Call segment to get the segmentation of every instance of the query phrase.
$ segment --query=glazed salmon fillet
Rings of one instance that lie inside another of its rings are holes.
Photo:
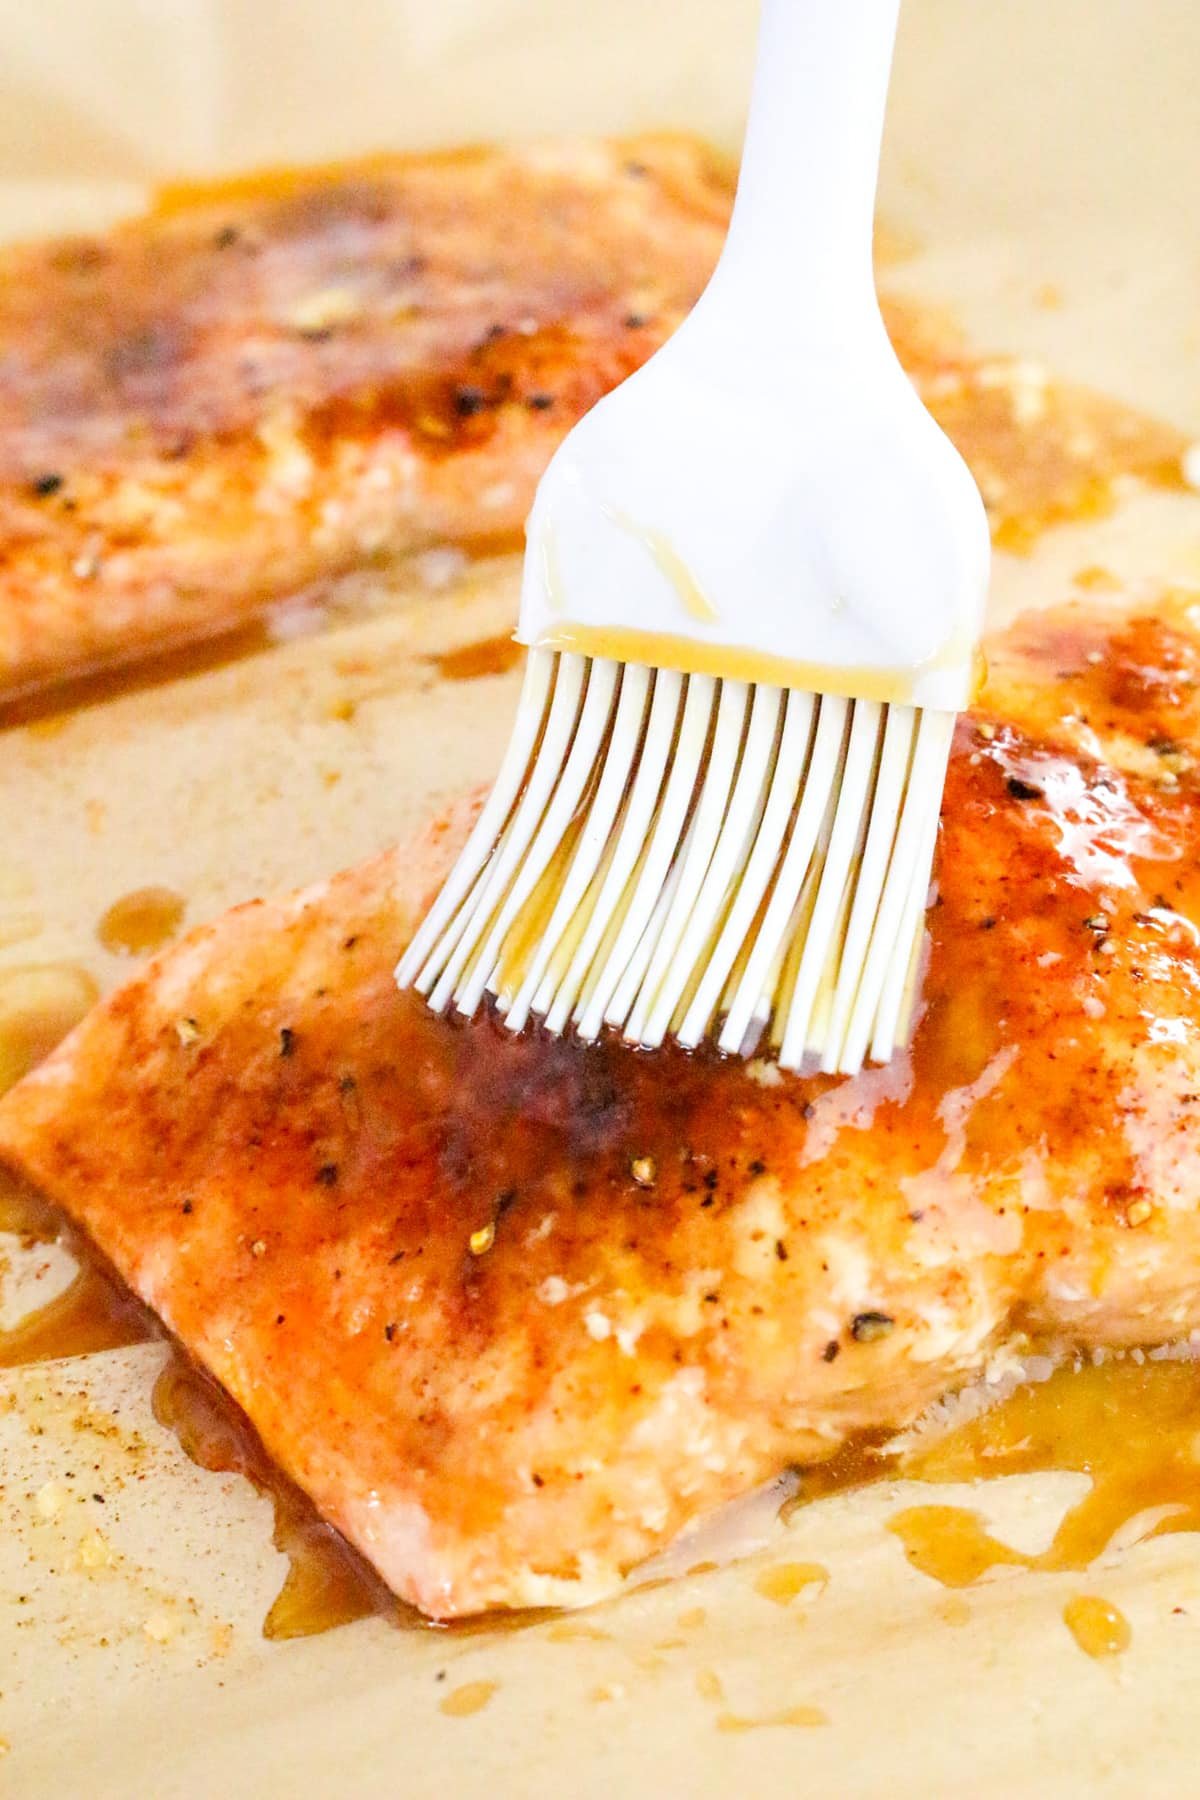
[[[380,590],[405,557],[428,546],[491,547],[517,542],[538,476],[567,428],[670,335],[704,287],[723,239],[733,187],[727,161],[685,137],[647,136],[376,159],[350,168],[282,174],[168,195],[156,211],[109,232],[0,253],[0,698],[242,626],[278,601],[336,594],[343,577],[367,574]],[[985,494],[998,542],[1022,548],[1047,524],[1106,506],[1121,476],[1175,482],[1184,445],[1177,432],[1017,360],[971,353],[947,320],[895,298],[885,304],[888,329],[924,400],[965,454]]]
[[[771,1062],[511,1035],[493,1018],[443,1021],[392,982],[396,954],[459,848],[474,808],[466,802],[421,841],[283,901],[251,903],[196,931],[111,998],[0,1104],[0,1158],[61,1206],[249,1415],[270,1452],[401,1596],[435,1617],[596,1599],[692,1522],[790,1466],[822,1460],[855,1435],[904,1427],[939,1397],[1030,1352],[1163,1344],[1200,1331],[1200,631],[1166,602],[1153,614],[1066,609],[1030,620],[993,647],[985,706],[961,722],[949,771],[919,1022],[910,1052],[852,1079],[782,1074]]]
[[[345,169],[284,174],[166,196],[158,211],[103,235],[13,249],[0,256],[0,694],[237,626],[274,600],[428,546],[511,543],[520,532],[537,477],[567,426],[663,341],[701,292],[723,238],[731,186],[726,162],[685,137],[644,136],[383,158]]]

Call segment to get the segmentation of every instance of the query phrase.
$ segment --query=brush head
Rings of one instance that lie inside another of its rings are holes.
[[[497,782],[451,875],[397,970],[397,981],[425,993],[434,1009],[473,1013],[489,994],[513,1030],[538,1017],[549,1030],[594,1039],[606,1025],[636,1044],[654,1046],[670,1036],[691,1047],[710,1034],[724,1051],[746,1054],[768,1043],[787,1069],[811,1062],[830,1072],[854,1073],[868,1059],[885,1062],[908,1034],[953,713],[835,696],[536,649],[530,656],[516,726]]]

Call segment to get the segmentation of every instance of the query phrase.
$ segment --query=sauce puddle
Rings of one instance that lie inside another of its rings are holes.
[[[967,1587],[1001,1565],[1050,1572],[1084,1572],[1119,1535],[1123,1543],[1200,1529],[1200,1363],[1193,1361],[1135,1361],[1130,1358],[1060,1370],[1046,1381],[1020,1388],[1001,1404],[926,1446],[914,1446],[888,1469],[889,1474],[934,1483],[971,1481],[981,1477],[1056,1471],[1089,1475],[1091,1490],[1066,1512],[1047,1550],[1037,1554],[1017,1551],[992,1535],[977,1512],[965,1507],[919,1506],[906,1509],[889,1522],[912,1565],[949,1588]]]
[[[272,1499],[275,1511],[274,1544],[289,1560],[289,1572],[263,1624],[263,1635],[274,1640],[313,1635],[376,1613],[404,1620],[410,1616],[335,1529],[323,1521],[307,1499],[281,1476],[270,1460],[249,1423],[212,1379],[177,1351],[158,1375],[152,1396],[156,1420],[173,1432],[187,1456],[202,1469],[241,1474]]]
[[[175,1346],[155,1383],[152,1402],[156,1419],[174,1433],[187,1457],[206,1470],[242,1474],[274,1502],[274,1542],[290,1563],[286,1578],[264,1621],[263,1635],[274,1640],[313,1635],[370,1615],[382,1615],[397,1623],[425,1625],[417,1616],[395,1599],[360,1557],[273,1465],[248,1422],[224,1392]],[[25,1245],[63,1243],[79,1261],[79,1271],[68,1287],[47,1304],[25,1315],[13,1329],[0,1332],[0,1368],[12,1368],[137,1344],[162,1336],[156,1320],[104,1266],[95,1251],[76,1242],[55,1210],[0,1175],[0,1230],[19,1237]]]

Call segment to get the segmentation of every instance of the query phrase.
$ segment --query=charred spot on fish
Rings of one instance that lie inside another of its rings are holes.
[[[59,493],[64,485],[65,478],[62,474],[50,471],[35,477],[30,484],[32,492],[39,498],[47,498]]]
[[[280,1056],[285,1059],[290,1058],[294,1053],[296,1045],[296,1033],[291,1027],[282,1027],[279,1032],[280,1048]]]
[[[788,1260],[788,1251],[786,1246],[782,1239],[775,1240],[775,1254],[778,1261],[785,1262]]]
[[[536,412],[542,412],[550,410],[554,405],[554,396],[544,392],[536,392],[529,395],[526,400],[526,404],[529,409]]]
[[[460,385],[454,390],[453,399],[454,410],[459,417],[465,419],[473,417],[485,409],[488,403],[487,396],[483,389],[473,385]]]
[[[327,1188],[331,1188],[337,1184],[339,1177],[339,1169],[336,1163],[330,1162],[322,1165],[317,1169],[316,1178],[318,1184]]]
[[[825,1344],[822,1354],[822,1360],[827,1363],[831,1363],[837,1358],[840,1353],[840,1343],[836,1340],[830,1340]]]
[[[1017,776],[1010,775],[1006,779],[1006,790],[1012,798],[1022,801],[1040,800],[1044,798],[1044,790],[1040,787]]]

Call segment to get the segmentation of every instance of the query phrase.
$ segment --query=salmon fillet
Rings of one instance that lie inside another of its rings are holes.
[[[568,425],[655,349],[693,304],[715,261],[729,210],[729,166],[702,145],[682,137],[646,136],[385,158],[326,173],[303,171],[166,196],[159,211],[103,235],[18,248],[0,256],[0,694],[238,625],[274,599],[430,544],[495,545],[519,534],[539,473]]]
[[[237,627],[297,591],[325,593],[344,576],[367,568],[382,581],[394,560],[427,546],[515,543],[543,466],[571,423],[662,343],[701,292],[723,239],[733,185],[725,161],[686,137],[645,136],[389,158],[329,171],[300,171],[167,195],[159,209],[108,234],[12,249],[0,255],[0,697]],[[945,319],[892,300],[887,326],[924,399],[967,457],[985,494],[998,540],[1021,548],[1047,524],[1105,506],[1120,475],[1178,480],[1180,435],[1119,405],[1052,380],[1028,363],[970,353]]]
[[[423,840],[284,901],[246,905],[194,933],[100,1006],[49,1060],[0,1102],[0,1158],[62,1206],[250,1416],[270,1452],[402,1596],[433,1616],[596,1599],[689,1523],[789,1466],[824,1459],[853,1435],[905,1426],[934,1400],[1024,1351],[1158,1344],[1200,1330],[1200,774],[1200,638],[1185,614],[1063,612],[1033,619],[993,648],[986,708],[961,722],[948,777],[921,1016],[910,1052],[852,1079],[783,1075],[770,1063],[509,1035],[493,1018],[444,1022],[392,983],[396,953],[460,847],[473,807],[438,822]]]

